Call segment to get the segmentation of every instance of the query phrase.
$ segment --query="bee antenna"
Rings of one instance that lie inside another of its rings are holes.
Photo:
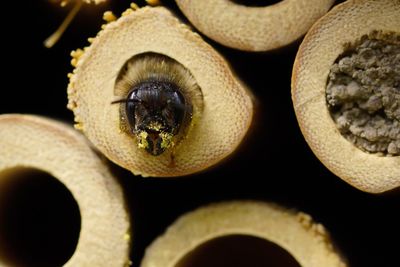
[[[129,102],[133,102],[140,103],[143,101],[139,99],[120,99],[118,100],[112,101],[111,104],[124,103]]]

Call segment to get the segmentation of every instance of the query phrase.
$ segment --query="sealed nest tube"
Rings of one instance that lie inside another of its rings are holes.
[[[104,163],[91,148],[85,138],[71,127],[55,121],[37,116],[10,114],[0,115],[0,266],[105,266],[125,266],[129,261],[130,241],[128,237],[130,231],[129,216],[126,210],[121,188]]]
[[[137,175],[163,177],[188,175],[203,170],[216,164],[231,154],[240,144],[251,124],[253,112],[252,99],[248,92],[232,73],[226,61],[207,44],[198,35],[182,24],[164,7],[145,7],[137,10],[130,10],[117,20],[109,23],[97,36],[89,47],[73,53],[76,68],[70,78],[68,93],[69,102],[68,106],[74,113],[77,128],[82,130],[95,146],[112,161]]]
[[[324,227],[320,224],[313,222],[310,216],[304,213],[286,209],[274,204],[252,201],[233,201],[209,205],[184,215],[171,225],[165,233],[154,241],[147,249],[140,266],[145,267],[161,266],[166,267],[218,267],[222,266],[253,267],[275,266],[298,267],[347,267],[346,263],[334,247]]]
[[[292,99],[300,127],[306,140],[315,154],[328,169],[350,184],[363,191],[374,193],[381,193],[400,186],[400,11],[400,0],[379,0],[375,1],[353,0],[337,6],[315,24],[306,36],[298,52],[294,66],[292,80]]]
[[[226,46],[237,49],[247,51],[266,51],[282,47],[291,44],[305,34],[315,21],[326,13],[333,4],[335,0],[283,0],[269,6],[266,0],[264,6],[248,6],[240,3],[243,2],[252,5],[254,0],[241,1],[235,0],[176,0],[177,4],[184,14],[195,27],[210,38]]]

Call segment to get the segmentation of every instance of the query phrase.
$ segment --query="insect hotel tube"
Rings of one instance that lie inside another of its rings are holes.
[[[248,91],[232,72],[228,64],[218,53],[187,26],[181,23],[170,11],[163,7],[146,7],[138,9],[136,7],[123,13],[122,17],[107,24],[92,41],[90,47],[72,52],[73,63],[76,67],[70,77],[70,83],[68,89],[69,108],[74,112],[76,125],[103,154],[115,163],[129,170],[136,175],[161,177],[182,176],[192,174],[214,166],[232,154],[243,140],[251,124],[253,115],[253,103]]]
[[[99,157],[92,151],[85,138],[68,126],[58,122],[37,116],[9,114],[11,115],[0,115],[0,266],[116,266],[120,267],[129,262],[129,221],[120,186]]]
[[[262,1],[246,0],[248,1],[228,0],[176,0],[179,7],[184,14],[195,27],[210,38],[226,46],[237,49],[247,51],[266,51],[276,49],[291,44],[305,34],[315,21],[326,13],[333,4],[334,0],[304,0]],[[271,1],[274,4],[268,5]],[[262,2],[263,6],[258,5]],[[257,2],[257,6],[253,5]]]
[[[298,51],[292,73],[292,99],[298,122],[305,138],[311,149],[326,167],[343,180],[360,190],[372,193],[380,193],[400,187],[400,86],[400,1],[386,0],[369,1],[365,0],[347,1],[335,7],[316,23],[307,34]]]
[[[234,201],[209,205],[185,214],[172,224],[163,235],[157,238],[147,249],[140,267],[162,266],[167,267],[198,267],[203,266],[214,267],[221,266],[244,267],[250,266],[255,267],[271,266],[304,267],[343,267],[348,266],[334,247],[325,228],[320,224],[313,222],[310,216],[304,213],[292,211],[273,204],[251,201]]]

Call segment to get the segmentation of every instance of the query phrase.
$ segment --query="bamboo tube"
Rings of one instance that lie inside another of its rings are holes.
[[[315,21],[327,12],[334,2],[333,0],[285,0],[270,6],[260,7],[251,7],[237,4],[230,0],[176,0],[179,7],[197,29],[212,39],[226,46],[246,51],[266,51],[274,49],[290,44],[305,34]]]
[[[379,193],[393,189],[400,186],[400,157],[365,152],[343,137],[333,119],[328,108],[326,91],[330,70],[337,59],[348,49],[349,45],[359,42],[362,37],[373,35],[378,39],[388,33],[394,33],[400,36],[400,0],[379,0],[375,1],[361,0],[351,0],[337,6],[315,24],[307,34],[297,54],[293,70],[292,81],[292,98],[298,121],[303,134],[310,147],[323,164],[336,175],[353,186],[366,192]]]
[[[4,181],[8,177],[12,176],[22,169],[31,168],[48,173],[61,182],[71,192],[79,207],[81,218],[81,228],[78,243],[74,254],[64,266],[124,266],[129,260],[129,242],[126,238],[129,232],[129,226],[128,215],[125,209],[121,187],[112,176],[105,165],[90,148],[87,141],[75,131],[69,127],[58,122],[35,116],[34,115],[0,115],[0,180]],[[1,263],[0,266],[9,266]]]
[[[122,17],[106,25],[93,41],[90,47],[73,52],[73,64],[77,66],[70,78],[68,93],[69,102],[68,107],[74,112],[76,124],[99,150],[112,161],[137,175],[165,177],[186,175],[201,171],[214,165],[234,152],[244,137],[252,121],[253,107],[250,94],[232,73],[226,61],[198,36],[186,26],[182,24],[164,7],[145,7],[140,9],[133,8],[126,11]],[[167,69],[163,76],[180,84],[188,84],[188,94],[195,94],[186,99],[193,102],[193,114],[189,129],[180,140],[160,155],[154,156],[145,151],[146,143],[138,141],[142,137],[126,128],[126,122],[135,117],[122,111],[126,104],[130,89],[135,87],[130,77],[126,78],[124,82],[120,82],[120,73],[131,65],[126,63],[142,54],[164,58],[161,64],[132,63],[140,66],[139,71],[132,67],[126,73],[135,75],[137,71],[143,76],[154,78],[153,68],[158,72]],[[143,74],[143,67],[150,65],[149,70]],[[167,62],[175,62],[171,68]],[[185,77],[177,78],[183,73]]]
[[[322,225],[313,222],[310,216],[301,212],[296,212],[282,208],[276,205],[261,202],[239,201],[234,201],[207,206],[184,215],[171,225],[165,233],[154,241],[147,249],[140,267],[153,267],[157,266],[170,267],[183,267],[196,265],[195,259],[186,259],[189,254],[196,254],[196,250],[210,241],[218,238],[235,235],[242,235],[260,238],[274,243],[282,248],[292,255],[299,265],[305,267],[341,267],[346,265],[334,248],[327,233]],[[239,266],[253,266],[247,265],[245,260],[237,259]],[[193,265],[185,265],[180,261],[184,258]],[[234,255],[227,253],[226,257],[234,257]],[[217,266],[210,260],[211,266]],[[209,255],[202,255],[206,257],[213,258]]]

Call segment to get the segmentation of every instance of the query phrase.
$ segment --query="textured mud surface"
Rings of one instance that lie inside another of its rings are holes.
[[[364,37],[337,60],[335,64],[331,67],[326,92],[327,101],[333,118],[342,135],[361,149],[373,153],[380,153],[384,155],[400,155],[400,36],[391,35],[386,39],[381,40]]]

